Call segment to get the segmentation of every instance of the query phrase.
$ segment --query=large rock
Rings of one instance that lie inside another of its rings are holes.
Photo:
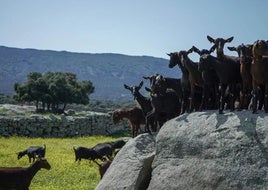
[[[151,180],[147,178],[149,185],[147,189],[152,190],[176,190],[180,189],[184,190],[217,189],[221,190],[232,189],[239,190],[268,189],[268,115],[262,112],[258,114],[253,114],[249,111],[233,112],[227,112],[219,116],[215,111],[209,111],[207,112],[198,112],[190,114],[185,114],[169,121],[163,126],[156,137],[155,155],[152,164],[152,172],[144,175],[151,176]],[[129,184],[134,183],[137,179],[133,177],[133,173],[139,173],[137,166],[136,169],[130,168],[133,164],[133,159],[128,159],[125,157],[116,157],[116,162],[112,164],[109,170],[109,175],[105,175],[101,183],[103,187],[110,187],[98,189],[122,189]],[[137,137],[134,144],[130,144],[121,151],[120,156],[132,152],[131,156],[137,160],[143,158],[143,152],[148,152],[147,150],[139,151],[135,151],[134,145],[139,143],[143,144],[140,138]],[[134,185],[126,189],[138,189]],[[121,170],[120,175],[117,170]],[[121,186],[116,186],[119,182]],[[125,171],[121,171],[123,167]],[[112,184],[111,180],[115,180]]]
[[[120,150],[115,158],[112,163],[110,167],[106,172],[103,178],[95,190],[118,190],[122,189],[127,190],[142,190],[147,188],[149,184],[151,177],[151,170],[152,172],[151,166],[153,159],[155,155],[155,138],[153,135],[143,134],[133,139],[129,140],[127,144]]]

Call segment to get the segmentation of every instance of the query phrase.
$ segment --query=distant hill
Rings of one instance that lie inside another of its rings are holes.
[[[27,75],[30,72],[39,72],[44,73],[49,71],[54,72],[74,72],[80,80],[88,80],[92,81],[96,91],[89,97],[92,98],[102,100],[130,100],[132,97],[128,91],[124,89],[123,84],[125,83],[131,85],[137,84],[142,80],[142,76],[158,73],[165,76],[179,78],[181,75],[180,71],[178,67],[172,69],[168,68],[168,60],[160,58],[145,56],[131,56],[119,54],[103,53],[105,54],[75,53],[63,51],[40,50],[32,49],[23,49],[0,46],[0,93],[7,94],[14,94],[13,85],[16,82],[22,83],[26,81]],[[148,86],[148,81],[144,84]]]

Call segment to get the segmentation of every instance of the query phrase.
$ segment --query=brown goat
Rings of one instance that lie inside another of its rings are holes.
[[[195,73],[193,73],[191,68],[191,74],[190,72],[186,66],[186,65],[182,63],[183,59],[185,64],[185,59],[187,59],[189,53],[193,52],[191,51],[181,51],[179,52],[175,52],[167,54],[170,58],[169,64],[169,68],[173,68],[176,65],[178,65],[182,72],[181,84],[183,95],[181,109],[181,114],[182,114],[186,111],[193,111],[193,109],[198,110],[199,110],[200,104],[200,100],[196,101],[198,100],[196,99],[202,97],[202,86],[201,88],[199,87],[203,85],[201,81],[199,84],[199,78],[202,81],[202,77],[200,76],[196,77]],[[191,97],[190,101],[189,97]],[[196,67],[197,69],[197,64]]]
[[[195,93],[196,93],[196,88],[199,87],[202,89],[202,93],[203,95],[203,91],[204,81],[202,77],[202,73],[198,70],[198,63],[193,62],[188,56],[189,53],[192,53],[193,49],[191,48],[185,53],[181,54],[181,62],[183,66],[187,69],[189,73],[190,89],[190,110],[191,112],[194,108],[199,107],[198,109],[200,110],[200,107],[203,103],[203,99],[201,102],[200,106],[195,105],[197,104]]]
[[[243,109],[247,109],[250,103],[251,98],[252,84],[251,66],[252,60],[252,49],[253,45],[246,45],[242,44],[236,47],[229,47],[227,48],[231,51],[235,51],[237,52],[240,59],[240,73],[242,80],[242,90],[240,96],[241,108]]]
[[[135,107],[127,110],[123,109],[119,109],[115,110],[112,114],[113,119],[113,123],[116,124],[124,118],[128,119],[129,120],[133,138],[136,137],[141,124],[145,124],[145,118],[143,114],[142,109],[138,107]]]
[[[103,161],[100,165],[98,162],[94,161],[94,162],[98,165],[99,169],[100,178],[102,179],[102,178],[111,164],[112,162],[112,160],[107,160]]]
[[[253,90],[253,103],[252,107],[253,109],[253,113],[256,113],[257,107],[258,88],[260,85],[264,85],[264,109],[267,114],[268,110],[268,74],[267,76],[268,68],[268,57],[263,57],[268,54],[268,42],[263,40],[259,40],[255,42],[254,41],[252,53],[253,51],[253,59],[251,67],[252,80]]]
[[[224,47],[225,43],[229,43],[232,42],[232,41],[234,37],[231,37],[227,39],[219,38],[214,39],[208,35],[207,38],[209,42],[214,43],[213,48],[217,49],[216,50],[217,58],[222,61],[229,61],[231,59],[238,59],[232,56],[229,56],[225,55],[223,49],[224,51]]]
[[[31,183],[31,181],[37,172],[42,168],[49,170],[51,167],[50,165],[45,158],[38,158],[32,165],[27,168],[11,167],[1,167],[0,170],[0,189],[7,190],[28,190]]]
[[[139,104],[142,110],[144,117],[152,110],[151,100],[148,98],[144,96],[139,92],[141,88],[143,85],[143,81],[141,81],[139,85],[129,86],[125,84],[124,83],[124,88],[130,91],[134,98]],[[153,118],[149,119],[151,120],[146,120],[145,118],[145,131],[149,132],[150,133],[152,129],[152,131],[156,132],[157,128],[157,123],[162,123],[162,121],[158,121]],[[149,126],[151,126],[151,130],[150,130]],[[162,125],[160,124],[159,124],[160,126]]]

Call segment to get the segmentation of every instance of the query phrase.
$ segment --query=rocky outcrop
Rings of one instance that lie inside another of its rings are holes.
[[[189,189],[193,190],[208,189],[214,190],[215,189],[223,190],[230,189],[244,190],[261,189],[267,189],[268,183],[268,115],[262,112],[258,114],[253,114],[249,111],[234,112],[230,112],[220,115],[213,111],[206,112],[198,112],[190,114],[185,114],[166,122],[157,135],[154,148],[150,147],[148,150],[146,146],[137,146],[137,144],[145,144],[140,136],[128,142],[126,147],[120,151],[120,157],[116,157],[106,174],[105,174],[98,187],[110,187],[106,189],[137,189],[135,185],[128,184],[139,184],[140,181],[133,177],[133,173],[139,173],[144,170],[144,167],[131,168],[133,165],[133,159],[126,159],[135,157],[136,160],[143,159],[143,152],[149,152],[153,155],[155,152],[151,166],[151,170],[145,170],[149,173],[143,175],[150,176],[144,184],[149,184],[148,187],[142,189],[156,190]],[[145,164],[147,169],[150,166]],[[123,170],[120,168],[130,168]]]

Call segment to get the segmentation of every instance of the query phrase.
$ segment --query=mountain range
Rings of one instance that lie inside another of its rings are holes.
[[[111,100],[116,101],[129,100],[133,97],[128,90],[124,89],[123,84],[134,85],[138,85],[143,79],[142,77],[158,73],[168,77],[179,78],[181,75],[180,69],[176,67],[171,70],[168,66],[168,60],[166,59],[147,56],[132,56],[120,54],[108,53],[78,53],[63,51],[42,50],[32,49],[25,49],[0,46],[0,93],[10,95],[14,94],[13,86],[15,82],[24,83],[27,79],[27,74],[30,72],[39,72],[44,73],[49,71],[52,72],[71,72],[77,75],[77,78],[81,80],[90,80],[95,88],[95,92],[89,96],[92,98],[102,100]],[[149,86],[148,82],[144,81],[145,86]],[[146,93],[143,89],[142,94]]]

